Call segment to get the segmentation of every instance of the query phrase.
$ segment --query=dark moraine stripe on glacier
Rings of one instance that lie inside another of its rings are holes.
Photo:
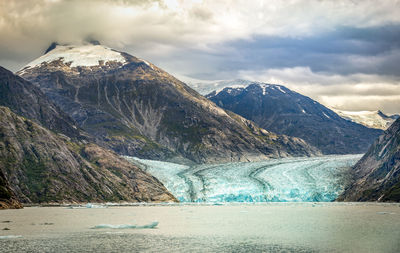
[[[151,160],[146,160],[130,157],[125,158],[141,167],[159,179],[173,195],[183,202],[267,202],[271,201],[278,202],[321,201],[333,201],[342,193],[346,185],[346,178],[349,169],[360,159],[361,155],[341,155],[339,156],[328,156],[308,158],[291,158],[267,160],[262,162],[232,163],[190,166]]]

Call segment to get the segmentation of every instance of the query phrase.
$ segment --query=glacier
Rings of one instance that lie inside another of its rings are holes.
[[[258,162],[244,162],[190,166],[160,161],[148,160],[125,156],[127,160],[137,165],[160,180],[171,193],[181,202],[209,202],[213,203],[224,202],[327,202],[334,201],[343,191],[346,184],[346,176],[349,170],[363,155],[331,155],[322,157],[302,158],[289,158],[275,159]]]

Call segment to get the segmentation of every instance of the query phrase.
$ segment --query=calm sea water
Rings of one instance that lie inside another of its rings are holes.
[[[400,252],[400,204],[352,203],[268,203],[224,205],[183,205],[129,206],[125,207],[111,206],[104,208],[92,208],[97,206],[87,206],[91,208],[41,207],[28,207],[21,210],[8,210],[0,211],[0,252],[7,252]],[[142,225],[151,224],[157,220],[158,224],[155,228],[133,228],[129,225]],[[99,229],[92,229],[99,224],[107,228]]]

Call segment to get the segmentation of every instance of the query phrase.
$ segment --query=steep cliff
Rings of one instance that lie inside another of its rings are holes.
[[[4,174],[1,169],[0,171],[0,209],[15,209],[22,208],[22,207],[21,203],[17,200],[14,194],[11,189],[7,180]]]
[[[354,201],[400,201],[400,119],[397,119],[375,142],[368,151],[356,165],[352,170],[353,180],[352,184],[347,188],[342,196],[337,200]]]
[[[4,172],[6,178],[9,182],[9,186],[19,200],[24,203],[62,202],[115,201],[147,202],[156,201],[177,201],[157,179],[136,167],[112,152],[93,144],[73,141],[68,137],[54,133],[30,120],[15,114],[6,107],[0,106],[0,171]]]
[[[0,105],[8,107],[17,114],[30,119],[55,132],[64,134],[72,138],[78,138],[82,136],[79,130],[75,125],[75,123],[67,114],[62,111],[41,92],[39,88],[35,87],[33,84],[14,74],[8,70],[0,66]]]

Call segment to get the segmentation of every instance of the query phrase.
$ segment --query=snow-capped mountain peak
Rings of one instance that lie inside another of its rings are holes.
[[[23,69],[28,69],[33,68],[40,65],[44,63],[50,63],[59,60],[66,64],[70,64],[71,68],[80,66],[84,67],[88,67],[95,66],[109,62],[116,62],[122,64],[122,65],[126,63],[126,59],[122,55],[120,52],[116,51],[104,46],[100,45],[87,44],[85,45],[62,45],[52,44],[53,49],[46,51],[47,53],[27,64]]]
[[[262,84],[263,83],[247,80],[240,79],[236,79],[234,80],[224,80],[214,81],[200,82],[186,81],[186,83],[201,94],[206,95],[214,91],[218,93],[228,87],[233,89],[240,88],[246,88],[248,85],[256,83],[258,84]]]
[[[249,81],[245,80],[240,80],[226,81],[217,83],[220,88],[215,90],[205,96],[208,97],[217,95],[222,92],[226,92],[232,95],[236,94],[240,94],[244,89],[260,90],[259,94],[263,94],[261,95],[264,96],[271,94],[276,94],[276,93],[284,95],[291,92],[291,91],[284,86],[275,84],[270,84],[266,83]]]
[[[341,117],[346,119],[363,125],[372,128],[381,129],[386,130],[399,116],[400,115],[396,115],[388,116],[386,115],[380,111],[348,111],[340,110],[333,108],[330,109],[334,110]]]

